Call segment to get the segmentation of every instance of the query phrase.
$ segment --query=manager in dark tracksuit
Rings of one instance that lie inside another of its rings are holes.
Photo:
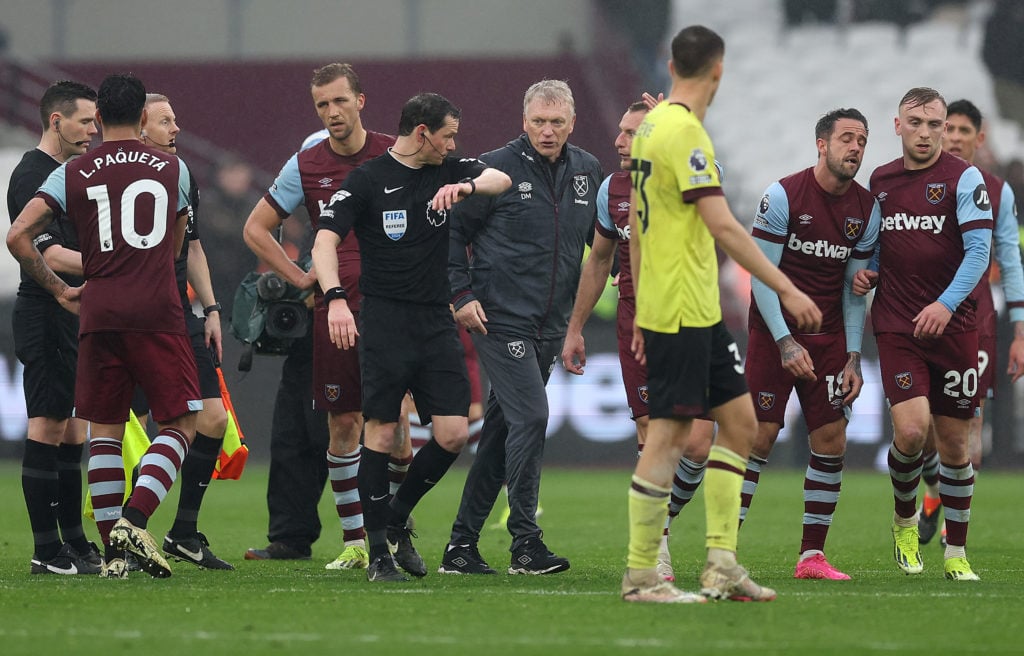
[[[542,532],[535,520],[548,415],[545,386],[560,351],[574,301],[585,246],[592,234],[596,216],[596,197],[603,175],[597,158],[567,142],[576,118],[571,90],[563,81],[544,80],[529,87],[524,98],[524,135],[479,158],[513,178],[512,188],[497,197],[473,197],[453,208],[449,268],[456,319],[462,328],[469,330],[492,387],[476,458],[467,479],[449,543],[439,569],[441,573],[494,574],[477,550],[478,537],[503,484],[507,481],[510,516],[506,526],[512,536],[510,574],[545,574],[568,570],[570,561],[551,552],[541,539]]]

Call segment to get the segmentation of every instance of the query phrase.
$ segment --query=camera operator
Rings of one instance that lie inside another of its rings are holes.
[[[312,295],[304,301],[303,333],[295,339],[276,341],[282,355],[286,355],[274,404],[271,425],[270,450],[271,459],[267,491],[267,505],[269,513],[268,537],[269,543],[264,549],[250,548],[245,555],[245,559],[310,559],[311,545],[319,538],[321,527],[317,506],[328,476],[327,462],[323,456],[330,443],[326,412],[313,407],[311,382],[313,369]]]

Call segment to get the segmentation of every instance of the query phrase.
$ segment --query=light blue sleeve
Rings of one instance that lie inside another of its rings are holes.
[[[270,195],[285,212],[292,213],[304,200],[304,194],[301,183],[301,177],[298,166],[298,154],[296,153],[284,165],[269,190]]]
[[[959,305],[975,287],[989,266],[991,251],[992,229],[974,229],[963,233],[965,255],[951,283],[937,300],[945,306],[950,312],[954,312]],[[992,218],[991,207],[980,208],[975,201],[975,192],[980,185],[985,185],[979,170],[972,166],[965,170],[957,184],[957,220],[961,226],[967,223]]]
[[[852,292],[852,281],[857,271],[864,269],[868,266],[870,260],[853,258],[851,257],[847,262],[844,279],[843,294],[843,305],[844,325],[847,347],[847,352],[861,352],[864,325],[865,321],[867,304],[867,295],[858,296]]]
[[[182,159],[178,156],[179,166],[178,197],[178,203],[177,212],[189,207],[191,195],[191,178],[188,167]]]
[[[785,238],[788,234],[789,212],[788,196],[782,186],[776,182],[767,189],[755,215],[754,228]],[[776,341],[792,333],[785,322],[779,298],[776,292],[753,276],[751,282],[752,292],[759,311],[773,337]],[[755,236],[754,241],[773,265],[778,266],[784,253],[784,243],[773,242]]]
[[[56,201],[65,213],[67,212],[66,189],[66,162],[50,173],[50,174],[38,190],[45,193]]]
[[[754,228],[780,236],[784,239],[790,231],[790,197],[777,181],[766,189],[754,218]],[[751,276],[751,292],[772,337],[776,342],[792,332],[782,316],[782,306],[773,290],[756,277]],[[783,244],[777,244],[761,237],[755,236],[754,241],[773,265],[777,266],[782,260]]]
[[[608,208],[609,189],[611,176],[607,176],[604,180],[599,188],[596,200],[597,206],[597,219],[600,225],[608,231],[615,233],[617,229],[612,220],[609,213]]]
[[[874,252],[878,243],[881,223],[881,212],[879,204],[876,199],[873,204],[873,208],[862,238],[858,244],[856,250],[862,252]]]
[[[864,244],[869,237],[871,232],[873,232],[873,238],[872,255],[865,268],[870,271],[877,273],[879,271],[880,245],[879,237],[881,221],[881,214],[880,205],[876,199],[873,207],[872,214],[865,232],[865,236],[861,243]],[[858,250],[868,250],[865,248],[861,249],[859,244]]]
[[[880,205],[876,200],[862,238],[855,250],[860,253],[871,253],[869,260],[851,257],[848,261],[845,271],[843,293],[843,304],[844,326],[848,352],[861,352],[863,335],[867,304],[867,295],[859,296],[852,292],[852,282],[857,272],[864,269],[877,271],[879,254],[878,243],[881,221]]]
[[[1016,216],[1017,212],[1014,193],[1008,183],[1004,182],[1001,192],[999,214],[995,218],[994,240],[995,256],[1000,272],[1005,298],[1009,308],[1009,318],[1011,322],[1024,321],[1024,306],[1013,306],[1024,302],[1024,272],[1022,268],[1020,246],[1020,235]]]
[[[761,200],[754,219],[754,227],[771,234],[785,238],[789,233],[789,211],[788,195],[780,183],[776,182],[767,188]]]
[[[779,298],[774,291],[755,277],[751,277],[752,292],[759,311],[776,342],[792,332],[785,322]],[[754,236],[754,240],[771,263],[778,266],[783,254],[784,244],[770,242]]]
[[[846,264],[846,273],[843,280],[843,324],[846,335],[846,351],[859,353],[864,339],[864,318],[867,314],[867,295],[859,296],[853,293],[853,276],[862,269],[879,271],[879,232],[882,227],[882,210],[877,200],[871,207],[871,214],[856,250],[860,253],[870,253],[871,257],[867,259],[850,258]]]
[[[329,131],[325,128],[307,136],[300,147],[300,151],[305,150],[321,142],[329,136]]]

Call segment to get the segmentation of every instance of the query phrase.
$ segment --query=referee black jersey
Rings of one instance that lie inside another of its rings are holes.
[[[51,172],[61,166],[53,157],[36,148],[26,152],[12,173],[8,188],[7,202],[10,219],[12,223],[32,198]],[[72,250],[79,250],[76,232],[68,217],[59,211],[46,230],[34,240],[40,252],[53,245],[59,245]],[[22,269],[18,296],[41,298],[55,302],[51,294],[43,288]],[[71,286],[80,286],[84,280],[81,276],[58,272],[59,277]]]
[[[411,303],[447,306],[450,300],[450,289],[447,273],[449,246],[449,228],[448,211],[436,212],[430,209],[430,202],[440,187],[468,177],[476,178],[487,166],[475,158],[447,158],[439,165],[410,168],[387,153],[361,165],[349,175],[320,217],[319,229],[333,230],[343,238],[351,229],[355,232],[361,251],[361,274],[359,283],[362,294]]]

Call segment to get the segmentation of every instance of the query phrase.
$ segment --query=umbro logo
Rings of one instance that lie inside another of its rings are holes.
[[[403,188],[404,186],[405,185],[393,188],[384,187],[384,193],[386,194],[390,194],[399,190]]]
[[[325,177],[317,181],[321,187],[326,188],[330,187],[333,183],[333,179]]]
[[[810,223],[813,218],[810,214],[803,214],[798,217],[801,224],[806,225]]]

